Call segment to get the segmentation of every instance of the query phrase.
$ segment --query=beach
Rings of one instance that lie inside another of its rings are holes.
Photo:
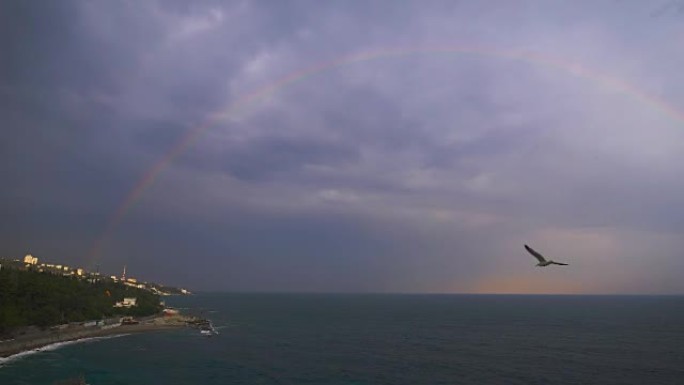
[[[153,332],[119,338],[117,334],[66,343],[79,345],[63,348],[63,344],[45,346],[36,355],[30,350],[28,359],[19,358],[0,368],[0,385],[54,384],[58,380],[73,379],[69,384],[132,385],[260,384],[265,385],[302,384],[332,385],[349,384],[544,384],[648,384],[681,385],[684,372],[681,363],[684,352],[684,298],[676,296],[602,296],[323,294],[210,293],[166,299],[169,304],[190,314],[209,314],[221,334],[208,338],[192,328]]]
[[[0,358],[5,358],[56,344],[85,339],[97,338],[128,334],[163,330],[174,329],[188,326],[196,318],[182,315],[166,315],[147,318],[136,324],[112,324],[104,326],[95,326],[73,325],[59,329],[54,328],[18,336],[12,339],[0,341]]]

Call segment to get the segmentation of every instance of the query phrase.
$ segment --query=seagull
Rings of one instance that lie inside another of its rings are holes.
[[[546,260],[542,255],[527,245],[524,245],[525,249],[536,258],[540,262],[535,266],[543,267],[554,264],[557,265],[561,265],[565,266],[569,264],[563,263],[561,263],[550,260]]]

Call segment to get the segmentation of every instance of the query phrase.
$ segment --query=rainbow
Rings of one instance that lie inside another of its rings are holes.
[[[420,46],[413,47],[385,48],[346,55],[312,65],[291,73],[238,99],[227,107],[211,115],[202,123],[192,128],[166,153],[147,171],[125,198],[107,222],[105,229],[95,242],[88,255],[91,262],[97,259],[104,245],[116,228],[157,178],[173,161],[177,157],[189,148],[203,133],[216,124],[233,116],[240,111],[288,86],[317,74],[355,63],[370,61],[383,58],[402,57],[411,55],[440,54],[478,55],[523,62],[557,69],[579,77],[590,79],[603,87],[623,93],[633,97],[638,101],[660,111],[678,122],[684,123],[684,114],[661,99],[648,94],[626,82],[601,72],[590,69],[577,63],[528,51],[502,50],[476,46]]]

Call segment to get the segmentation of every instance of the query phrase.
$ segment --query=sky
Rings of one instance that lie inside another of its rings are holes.
[[[319,292],[684,294],[684,80],[684,2],[678,1],[304,1],[8,1],[0,2],[0,182],[0,256],[18,258],[29,252],[43,261],[64,263],[118,275],[126,264],[128,276],[197,290]],[[538,268],[523,243],[569,266]]]

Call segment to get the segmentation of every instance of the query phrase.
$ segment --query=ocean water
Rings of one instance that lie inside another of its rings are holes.
[[[0,369],[0,384],[52,384],[56,381],[83,375],[89,384],[317,384],[321,385],[374,384],[684,384],[684,296],[543,296],[431,295],[204,294],[188,297],[168,297],[167,303],[213,320],[221,335],[203,338],[197,330],[186,329],[125,336],[75,344],[33,354],[3,363]]]

